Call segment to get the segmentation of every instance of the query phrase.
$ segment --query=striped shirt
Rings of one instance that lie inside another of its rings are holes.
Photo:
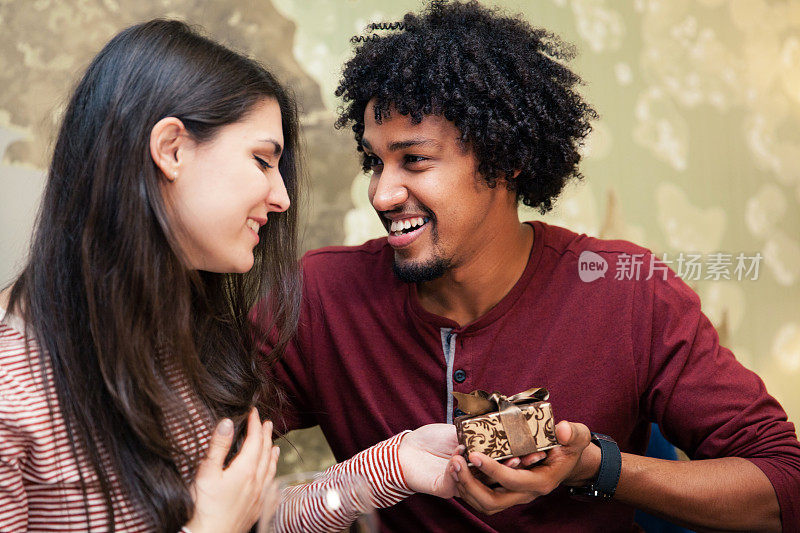
[[[24,336],[24,323],[0,308],[0,530],[4,533],[46,531],[102,531],[110,529],[109,518],[98,478],[92,471],[84,452],[73,453],[64,422],[52,385],[52,370],[49,364],[40,365],[38,344],[32,338]],[[315,483],[336,483],[336,473],[358,473],[369,482],[372,506],[380,507],[392,506],[412,493],[407,487],[399,464],[398,449],[404,432],[376,445],[329,469],[331,475]],[[341,529],[354,519],[328,511],[313,496],[314,492],[306,486],[288,490],[276,515],[278,531],[332,531]],[[193,422],[190,427],[179,425],[169,428],[178,446],[191,457],[203,457],[210,437],[209,420],[196,406],[189,388],[178,380],[175,384]],[[127,499],[117,478],[112,471],[110,481],[114,509],[114,527],[119,532],[148,531],[154,529],[143,512]],[[178,461],[178,466],[187,484],[192,482],[194,470],[188,461]]]

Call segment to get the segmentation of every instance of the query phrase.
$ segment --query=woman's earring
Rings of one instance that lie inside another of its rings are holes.
[[[176,170],[174,170],[172,176],[172,181],[175,181],[177,179],[178,175],[178,171]]]

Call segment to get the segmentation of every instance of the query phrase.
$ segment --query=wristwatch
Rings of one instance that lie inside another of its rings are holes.
[[[591,432],[591,441],[599,447],[601,451],[600,465],[597,477],[587,485],[580,487],[569,487],[570,494],[578,499],[597,500],[597,499],[606,500],[610,499],[614,496],[620,476],[622,461],[620,450],[616,442],[608,435]]]

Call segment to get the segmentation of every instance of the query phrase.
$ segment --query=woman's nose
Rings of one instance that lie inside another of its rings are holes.
[[[271,181],[271,186],[268,194],[266,200],[267,207],[269,212],[285,212],[290,206],[290,199],[283,179],[280,173],[276,172],[274,177]]]

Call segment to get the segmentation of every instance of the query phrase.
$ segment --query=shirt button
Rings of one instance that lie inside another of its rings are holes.
[[[463,369],[459,369],[455,371],[453,376],[455,381],[458,383],[463,383],[466,379],[466,373]]]

